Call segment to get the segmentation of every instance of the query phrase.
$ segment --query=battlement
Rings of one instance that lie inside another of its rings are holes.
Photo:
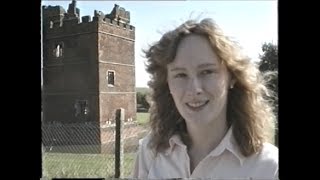
[[[107,23],[107,24],[116,26],[122,28],[131,30],[135,30],[135,27],[129,24],[130,23],[122,20],[124,19],[117,18],[113,18],[110,14],[106,15],[103,14],[103,12],[95,10],[94,13],[93,21],[96,21],[100,23]],[[117,7],[117,5],[114,6]],[[130,17],[129,18],[130,20]]]
[[[44,17],[48,17],[52,16],[63,15],[66,13],[65,9],[61,6],[42,6],[43,14]]]
[[[45,31],[50,32],[59,32],[66,29],[71,26],[75,29],[79,29],[79,31],[82,27],[91,26],[88,24],[95,24],[100,23],[105,24],[127,30],[134,31],[135,27],[129,24],[130,22],[130,12],[125,10],[125,9],[120,7],[116,3],[110,14],[105,15],[103,12],[95,10],[92,20],[90,15],[82,16],[80,22],[80,10],[76,6],[76,1],[72,0],[72,3],[70,3],[67,12],[63,7],[59,6],[43,6],[43,23]]]

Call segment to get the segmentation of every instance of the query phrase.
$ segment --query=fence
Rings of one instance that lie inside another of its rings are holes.
[[[116,124],[103,127],[100,127],[99,124],[88,123],[84,124],[42,124],[42,176],[47,179],[56,178],[125,178],[129,176],[132,170],[138,146],[138,140],[145,136],[149,129],[144,124],[140,124],[136,122],[122,123],[121,119],[124,112],[119,110],[117,112]]]
[[[116,124],[105,127],[101,127],[97,124],[43,124],[42,129],[42,143],[43,147],[42,160],[43,175],[44,179],[59,178],[125,178],[129,176],[133,168],[133,165],[138,146],[138,140],[145,136],[149,130],[147,124],[134,122],[121,124],[121,112],[117,111]],[[143,122],[145,122],[148,117],[148,113],[138,114],[137,119],[141,122],[140,118],[144,118]]]

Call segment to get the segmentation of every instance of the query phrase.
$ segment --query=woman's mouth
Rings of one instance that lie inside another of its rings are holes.
[[[200,111],[205,106],[208,104],[209,100],[205,101],[191,102],[185,104],[192,110],[196,111]]]

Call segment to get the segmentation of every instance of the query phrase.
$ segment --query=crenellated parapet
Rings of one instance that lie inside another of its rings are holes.
[[[106,23],[110,25],[117,26],[117,27],[126,29],[133,30],[134,32],[135,28],[135,27],[129,24],[129,22],[127,22],[120,20],[116,18],[111,18],[110,14],[106,15],[104,15],[104,13],[100,11],[95,10],[94,13],[93,21],[96,21],[102,23]]]
[[[115,4],[113,9],[110,14],[106,15],[107,18],[112,20],[113,21],[118,21],[124,24],[129,24],[130,22],[130,12],[125,10],[124,8],[119,6],[120,5]]]
[[[76,6],[76,0],[72,0],[72,3],[69,4],[68,10],[66,15],[69,16],[66,18],[79,17],[80,17],[80,11]]]
[[[98,24],[103,24],[103,26],[112,26],[112,28],[119,28],[126,31],[126,30],[131,31],[135,31],[135,27],[129,24],[130,22],[130,12],[119,6],[119,5],[115,4],[113,10],[108,14],[104,14],[103,12],[95,10],[94,15],[91,19],[91,16],[82,16],[80,19],[80,9],[76,7],[76,1],[74,0],[70,3],[67,12],[62,6],[43,6],[43,21],[44,31],[48,33],[55,33],[53,34],[64,32],[68,33],[69,32],[86,31],[90,31],[97,30]]]

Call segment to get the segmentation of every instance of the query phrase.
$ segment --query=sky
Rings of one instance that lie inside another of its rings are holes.
[[[149,75],[145,70],[144,64],[146,60],[143,56],[142,49],[146,49],[152,43],[159,40],[164,32],[171,30],[185,21],[190,18],[212,18],[226,34],[238,42],[242,47],[245,53],[255,61],[259,61],[259,56],[262,52],[261,47],[264,42],[271,42],[277,45],[278,39],[278,12],[276,0],[247,0],[201,1],[89,1],[77,0],[77,6],[80,10],[80,17],[90,15],[92,19],[95,10],[101,11],[105,14],[109,14],[113,8],[115,3],[122,7],[127,11],[130,11],[130,24],[136,27],[135,52],[136,87],[147,87],[147,83],[149,79]],[[70,1],[53,1],[42,1],[42,5],[49,5],[53,6],[60,5],[67,11]]]

